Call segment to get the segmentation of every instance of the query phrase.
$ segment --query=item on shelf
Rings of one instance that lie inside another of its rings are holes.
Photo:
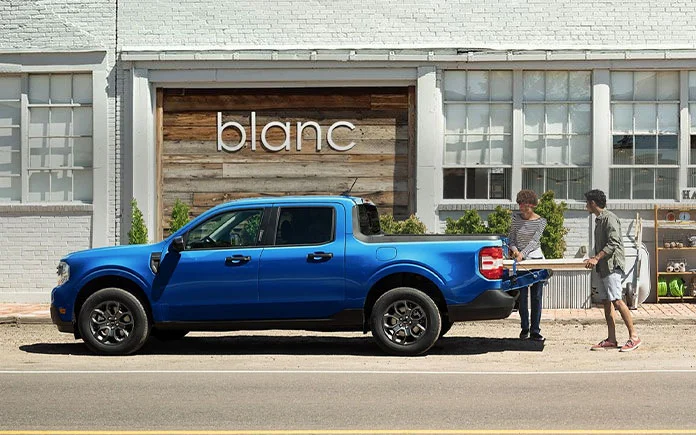
[[[688,245],[691,247],[696,247],[696,235],[691,235],[693,236],[689,236],[687,240],[688,240]]]
[[[686,272],[687,264],[686,259],[681,258],[679,259],[667,259],[666,266],[666,272]]]
[[[670,248],[676,248],[677,246],[676,242],[671,242],[670,244]]]
[[[675,247],[679,248],[683,248],[684,246],[685,245],[681,242],[677,242],[677,246]]]
[[[672,212],[668,212],[666,215],[666,220],[670,222],[674,222],[676,219],[676,217],[674,213]]]
[[[685,281],[681,278],[674,278],[670,280],[668,287],[670,295],[676,297],[684,297],[684,287]]]
[[[696,296],[696,276],[695,276],[691,278],[690,283],[688,287],[687,295],[690,296]]]
[[[678,219],[681,221],[689,221],[691,218],[690,213],[685,211],[683,211],[679,213]]]
[[[660,298],[667,295],[667,283],[665,279],[666,278],[659,278],[657,284],[657,294]]]
[[[665,241],[663,245],[665,249],[666,248],[670,248],[671,245],[670,242]]]

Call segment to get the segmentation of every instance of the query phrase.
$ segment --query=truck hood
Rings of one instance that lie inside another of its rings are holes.
[[[142,245],[124,245],[104,247],[95,248],[73,252],[63,257],[63,260],[76,260],[91,259],[118,256],[136,256],[145,254],[148,255],[153,252],[160,252],[163,248],[163,242],[159,242],[161,243]]]

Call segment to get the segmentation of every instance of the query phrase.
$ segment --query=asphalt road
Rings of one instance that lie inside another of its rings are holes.
[[[152,340],[139,355],[124,357],[95,357],[82,344],[46,325],[0,326],[0,435],[13,431],[123,431],[227,431],[241,434],[252,430],[288,433],[292,430],[343,433],[431,433],[448,430],[452,433],[473,433],[484,430],[537,431],[597,433],[668,433],[672,430],[696,433],[696,325],[638,325],[645,345],[631,353],[588,351],[589,346],[605,336],[605,328],[595,325],[545,324],[546,343],[515,340],[518,330],[510,321],[458,325],[427,356],[414,358],[384,357],[368,335],[347,333],[325,334],[275,331],[193,335],[180,341],[164,343]]]

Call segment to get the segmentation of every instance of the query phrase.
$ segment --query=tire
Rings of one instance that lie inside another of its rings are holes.
[[[454,324],[454,322],[447,320],[446,320],[442,322],[441,330],[439,336],[440,338],[444,336],[447,332],[448,333]]]
[[[96,292],[87,299],[81,308],[77,322],[80,334],[87,347],[96,354],[105,355],[126,355],[134,353],[141,348],[149,336],[150,328],[148,317],[142,303],[132,294],[122,289],[116,288],[106,288]]]
[[[429,350],[438,340],[442,324],[441,315],[434,301],[426,294],[413,288],[405,287],[399,287],[388,291],[379,298],[373,307],[370,319],[372,334],[380,348],[389,354],[401,356],[411,356],[423,354]]]
[[[151,332],[151,336],[152,336],[159,340],[164,341],[178,340],[181,339],[191,331],[185,330],[161,330],[154,328]]]

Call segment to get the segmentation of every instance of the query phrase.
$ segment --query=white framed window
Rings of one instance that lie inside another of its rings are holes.
[[[93,179],[92,173],[93,147],[92,75],[83,73],[62,73],[58,74],[27,74],[19,76],[0,75],[0,202],[73,202],[92,203]],[[21,119],[27,119],[26,124],[21,124]]]
[[[611,71],[612,158],[610,173],[610,188],[609,197],[613,199],[676,199],[678,179],[679,109],[679,73],[675,71]]]
[[[522,188],[542,192],[553,190],[557,199],[583,200],[583,192],[589,191],[591,184],[591,144],[592,124],[591,101],[591,71],[523,71],[523,94],[524,140],[522,175]]]
[[[689,97],[688,108],[690,116],[690,143],[688,167],[688,174],[687,179],[688,187],[696,187],[696,71],[690,71],[688,75],[688,85],[689,91],[688,93]]]
[[[445,146],[443,168],[443,199],[509,199],[511,194],[510,190],[512,159],[512,71],[444,71]]]

